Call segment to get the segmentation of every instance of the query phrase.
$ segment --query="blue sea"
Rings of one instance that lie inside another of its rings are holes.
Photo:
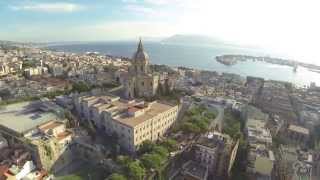
[[[237,54],[257,56],[281,57],[281,54],[275,54],[256,48],[244,48],[237,46],[220,44],[207,46],[193,45],[165,44],[158,42],[144,42],[144,49],[149,55],[152,64],[163,64],[171,66],[182,66],[212,71],[233,73],[245,76],[254,76],[268,79],[291,82],[299,86],[309,85],[310,82],[314,82],[318,85],[320,85],[320,74],[299,66],[297,72],[293,72],[293,68],[288,66],[276,65],[263,62],[254,62],[250,61],[237,63],[236,65],[230,66],[226,66],[217,62],[215,59],[216,56],[226,54]],[[136,50],[137,46],[137,42],[101,42],[97,43],[92,43],[74,44],[49,46],[49,48],[59,51],[79,53],[92,52],[98,52],[109,55],[131,57]]]

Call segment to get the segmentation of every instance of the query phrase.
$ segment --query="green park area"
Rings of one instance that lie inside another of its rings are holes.
[[[177,142],[171,139],[167,139],[161,142],[157,143],[149,141],[145,141],[141,146],[137,153],[137,157],[133,158],[128,156],[121,155],[117,156],[115,160],[119,167],[119,171],[112,174],[106,179],[110,180],[142,180],[147,177],[153,179],[159,179],[159,180],[163,179],[162,175],[164,170],[167,165],[169,157],[169,153],[173,151],[177,150]]]
[[[76,170],[76,171],[69,175],[57,177],[56,179],[59,180],[91,180],[102,179],[102,180],[108,175],[108,171],[99,166],[92,165],[88,163],[89,164],[85,164],[80,168]]]
[[[241,119],[239,115],[233,112],[229,109],[225,109],[224,114],[223,133],[227,134],[232,138],[235,140],[238,139],[240,140],[239,146],[237,154],[235,163],[232,169],[232,171],[231,180],[245,180],[247,179],[246,174],[246,166],[242,163],[246,161],[247,157],[247,145],[243,134],[243,130],[245,123]]]
[[[227,109],[224,112],[223,129],[223,133],[227,134],[234,139],[239,139],[242,135],[242,130],[244,127],[244,123],[240,118],[240,117],[234,114],[231,110]]]
[[[205,106],[201,105],[197,105],[195,106],[190,108],[185,114],[181,122],[175,127],[174,131],[181,131],[185,134],[189,134],[191,133],[195,134],[199,134],[207,132],[209,129],[210,123],[215,119],[216,115],[216,110],[206,108]]]

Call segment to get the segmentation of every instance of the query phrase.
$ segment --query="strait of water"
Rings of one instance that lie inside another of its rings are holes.
[[[182,66],[206,70],[239,74],[243,76],[254,76],[268,79],[291,82],[299,86],[308,85],[313,82],[320,86],[320,74],[299,66],[297,72],[293,72],[293,68],[288,66],[276,65],[263,62],[254,62],[250,61],[244,62],[240,62],[232,66],[226,66],[216,61],[215,57],[219,55],[228,54],[237,54],[257,56],[263,56],[280,57],[280,55],[274,54],[268,54],[259,49],[251,48],[243,48],[236,46],[227,45],[201,46],[182,45],[172,44],[166,44],[155,42],[145,42],[143,47],[150,57],[151,64],[163,64],[171,66]],[[131,57],[136,50],[137,46],[137,42],[107,42],[105,43],[91,43],[67,45],[60,45],[50,46],[49,48],[59,51],[79,53],[92,52],[98,52],[109,55]]]

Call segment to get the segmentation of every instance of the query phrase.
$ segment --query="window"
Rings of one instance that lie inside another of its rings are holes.
[[[142,82],[141,85],[144,86],[144,82]]]

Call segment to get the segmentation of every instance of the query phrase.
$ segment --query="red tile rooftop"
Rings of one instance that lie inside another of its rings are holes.
[[[43,125],[39,126],[39,129],[43,131],[47,131],[46,130],[52,129],[59,126],[63,124],[62,122],[52,121],[49,122]]]
[[[129,107],[128,110],[129,113],[132,113],[137,111],[140,110],[134,107]]]
[[[128,107],[128,111],[129,113],[133,113],[138,111],[144,108],[137,106],[130,106],[132,107]]]
[[[6,173],[8,172],[9,168],[9,166],[5,165],[0,165],[0,180],[2,176],[3,177],[5,174]]]
[[[63,132],[59,134],[58,135],[57,137],[58,141],[65,139],[65,138],[70,136],[72,133],[73,132],[68,131],[64,131],[66,132]]]

